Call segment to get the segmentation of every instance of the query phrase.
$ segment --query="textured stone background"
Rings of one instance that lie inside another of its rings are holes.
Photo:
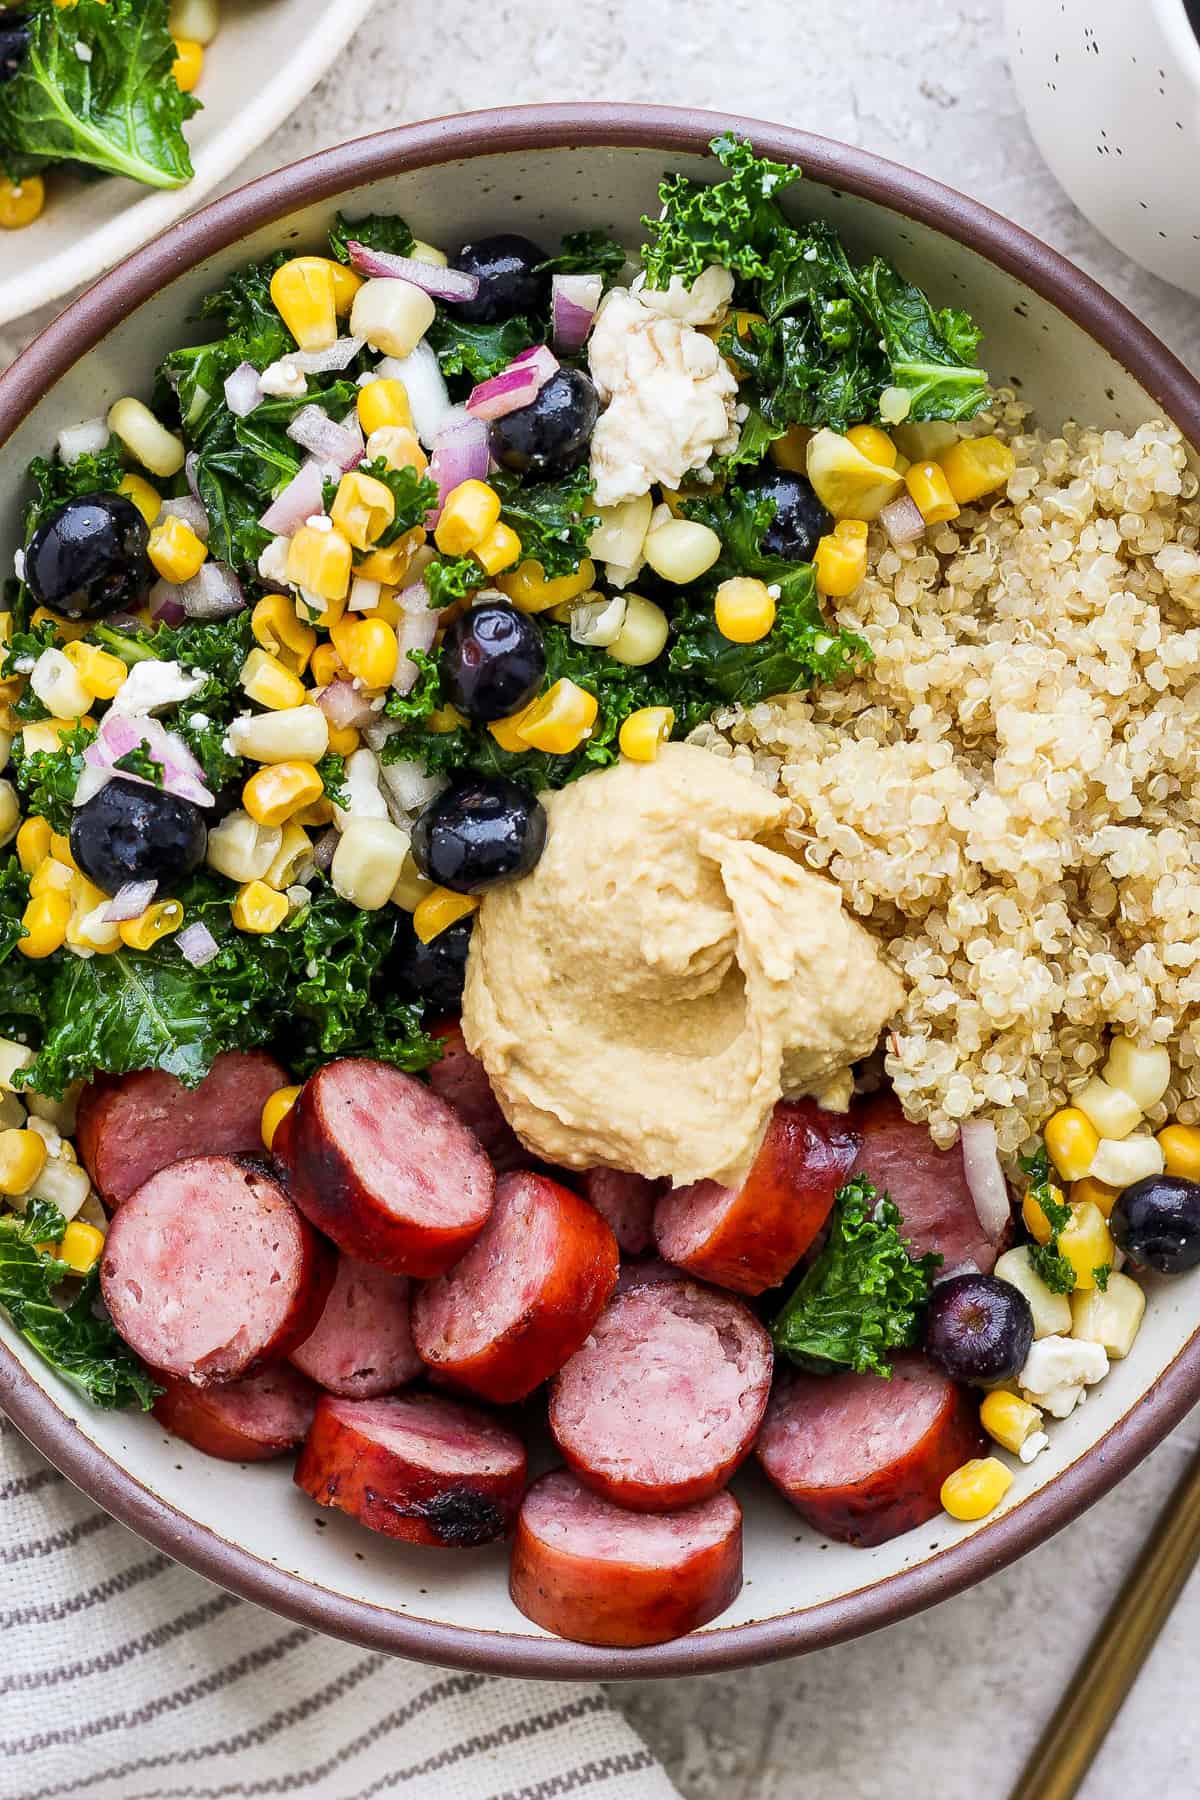
[[[1004,61],[999,0],[697,0],[593,0],[592,5],[420,5],[382,0],[343,65],[246,166],[253,175],[328,144],[404,120],[509,102],[599,98],[693,103],[787,121],[873,149],[951,182],[1037,232],[1105,282],[1193,366],[1200,366],[1200,306],[1137,270],[1104,244],[1057,189],[1028,138]],[[1198,1435],[1186,1426],[1089,1515],[1013,1569],[921,1618],[819,1656],[744,1674],[617,1687],[617,1695],[689,1800],[901,1800],[932,1789],[944,1800],[1003,1797]],[[1200,1635],[1200,1588],[1188,1590],[1085,1788],[1086,1800],[1196,1796],[1200,1735],[1189,1654]],[[16,353],[39,320],[0,334],[0,365]]]

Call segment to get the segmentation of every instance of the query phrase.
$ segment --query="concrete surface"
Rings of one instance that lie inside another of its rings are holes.
[[[1004,62],[998,0],[691,0],[594,0],[590,6],[468,5],[459,0],[427,10],[396,0],[381,0],[345,64],[246,166],[248,175],[389,123],[506,102],[596,98],[695,103],[786,121],[887,154],[963,188],[1046,238],[1106,283],[1193,366],[1200,366],[1200,306],[1142,273],[1106,245],[1054,187],[1025,130]],[[688,1800],[900,1800],[932,1789],[944,1800],[1001,1800],[1199,1433],[1192,1424],[1183,1428],[1106,1500],[1051,1543],[983,1586],[909,1623],[816,1657],[746,1674],[617,1687],[617,1694]],[[1084,1790],[1085,1800],[1183,1800],[1200,1792],[1194,1761],[1200,1738],[1189,1654],[1200,1637],[1200,1585],[1189,1588]],[[39,320],[0,335],[0,364],[15,354]]]

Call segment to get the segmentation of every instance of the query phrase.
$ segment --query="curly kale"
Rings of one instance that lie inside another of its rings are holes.
[[[727,135],[713,139],[710,149],[727,173],[724,179],[708,186],[678,174],[666,177],[659,186],[660,216],[641,220],[651,240],[641,248],[648,286],[665,289],[675,275],[688,287],[711,265],[720,265],[744,281],[766,278],[772,249],[789,228],[775,195],[800,177],[800,169],[756,157],[750,142]]]
[[[39,815],[46,818],[52,830],[64,836],[69,833],[74,806],[74,793],[84,766],[84,752],[95,737],[95,729],[77,723],[61,736],[57,750],[27,752],[19,735],[13,742],[12,759],[14,779],[24,801],[26,815]]]
[[[499,471],[490,480],[502,500],[501,519],[520,537],[523,559],[538,561],[547,579],[575,573],[587,554],[589,539],[599,521],[593,505],[595,486],[586,464],[560,480],[531,482],[511,472]]]
[[[349,220],[339,211],[329,235],[330,250],[336,260],[345,263],[350,262],[349,243],[356,242],[383,253],[405,256],[410,255],[415,243],[414,237],[406,222],[397,215],[371,214],[356,220]]]

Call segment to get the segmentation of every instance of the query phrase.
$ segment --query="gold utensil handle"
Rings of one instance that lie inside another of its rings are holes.
[[[1197,1451],[1159,1515],[1138,1558],[1076,1670],[1068,1688],[1013,1789],[1010,1800],[1073,1800],[1200,1554],[1200,1455]]]

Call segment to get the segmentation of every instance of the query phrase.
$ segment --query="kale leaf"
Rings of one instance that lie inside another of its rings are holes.
[[[168,0],[77,0],[68,10],[44,0],[24,15],[30,43],[18,69],[5,83],[0,108],[0,162],[15,179],[53,162],[68,161],[105,173],[125,176],[155,188],[176,188],[191,179],[193,171],[182,127],[201,103],[180,91],[172,70],[177,52],[168,30]]]
[[[25,801],[24,811],[29,815],[39,815],[47,819],[53,831],[65,836],[69,833],[74,807],[74,793],[84,766],[84,752],[95,736],[94,729],[77,723],[61,736],[58,748],[53,751],[26,752],[19,736],[13,741],[12,760],[15,782]]]
[[[913,1260],[900,1233],[901,1213],[886,1195],[880,1199],[871,1181],[860,1175],[838,1190],[828,1241],[776,1318],[772,1330],[776,1350],[803,1367],[822,1372],[845,1368],[890,1378],[889,1351],[912,1347],[918,1340],[921,1312],[929,1300],[935,1272],[943,1259],[934,1252]]]
[[[1059,1250],[1056,1235],[1047,1244],[1035,1244],[1030,1246],[1030,1260],[1032,1267],[1046,1285],[1055,1293],[1068,1294],[1074,1290],[1076,1283],[1076,1272],[1072,1264]]]
[[[468,555],[453,558],[439,557],[427,565],[421,576],[429,597],[429,606],[439,610],[477,590],[481,586],[484,579],[480,565],[473,557]]]
[[[114,769],[142,779],[156,787],[163,788],[165,772],[163,764],[153,759],[144,741],[114,761]]]
[[[502,501],[501,521],[515,531],[521,541],[523,559],[539,562],[547,579],[575,573],[587,555],[589,539],[599,520],[592,503],[595,487],[586,464],[560,480],[530,483],[511,471],[500,471],[490,478]]]
[[[537,273],[567,273],[603,274],[606,287],[619,277],[627,259],[625,248],[601,230],[585,230],[564,234],[559,254],[537,265]]]
[[[106,624],[95,627],[92,636],[129,666],[150,659],[178,662],[188,674],[205,673],[205,683],[170,721],[170,729],[183,740],[204,768],[206,784],[215,793],[243,774],[244,760],[225,748],[226,729],[234,714],[244,710],[244,696],[239,680],[241,669],[254,644],[250,610],[246,609],[224,621],[188,621],[176,628],[160,625],[153,631],[134,629],[123,631]]]
[[[383,709],[388,718],[401,720],[410,726],[425,719],[441,705],[440,680],[437,655],[414,649],[407,653],[411,661],[418,667],[418,678],[407,694],[392,690]],[[385,742],[381,755],[382,762],[393,762],[411,757],[417,753],[412,747],[398,748],[390,755],[389,746],[398,740],[400,733]]]
[[[689,287],[710,265],[721,265],[743,280],[765,279],[773,247],[790,229],[774,196],[800,177],[799,169],[757,158],[749,142],[724,135],[713,140],[710,148],[727,173],[725,179],[707,186],[680,175],[667,176],[659,186],[661,216],[641,221],[652,240],[641,248],[648,286],[665,289],[676,274]]]
[[[545,328],[521,314],[495,323],[473,323],[461,319],[451,307],[439,304],[436,316],[426,335],[426,340],[437,354],[443,374],[448,377],[467,376],[474,384],[486,381],[503,370],[523,351],[545,338]]]
[[[345,808],[349,808],[350,800],[345,785],[345,756],[330,751],[316,765],[316,771],[322,782],[325,796],[335,805]]]
[[[347,264],[350,260],[348,246],[350,242],[359,242],[371,249],[400,256],[409,256],[415,244],[414,236],[405,221],[399,216],[372,214],[351,222],[339,211],[329,235],[331,254],[339,261]]]
[[[270,281],[277,268],[287,259],[281,251],[262,262],[248,266],[232,274],[221,288],[206,295],[199,306],[199,319],[217,321],[223,334],[213,341],[172,351],[160,366],[160,379],[175,393],[185,427],[195,436],[200,436],[224,410],[223,383],[242,362],[250,362],[259,372],[297,347],[270,296]]]

